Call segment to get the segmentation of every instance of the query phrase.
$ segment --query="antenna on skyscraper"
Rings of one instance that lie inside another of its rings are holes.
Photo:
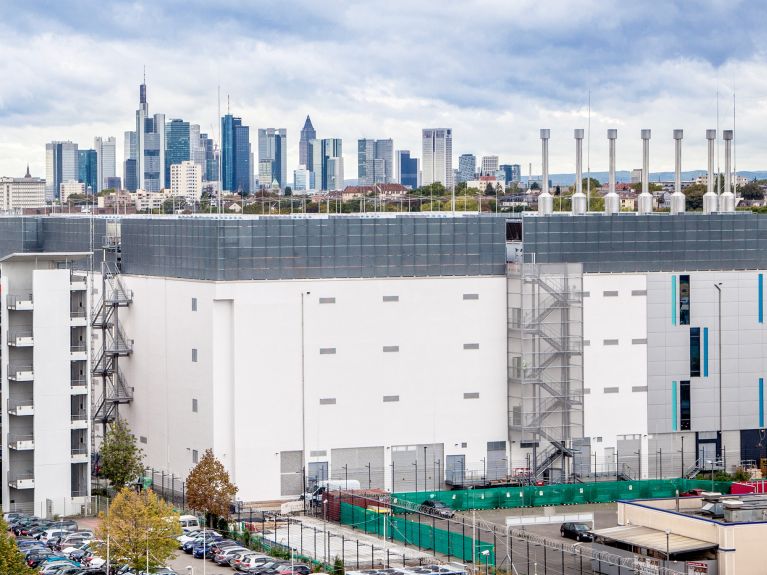
[[[143,83],[146,84],[146,67],[144,64],[143,69]]]

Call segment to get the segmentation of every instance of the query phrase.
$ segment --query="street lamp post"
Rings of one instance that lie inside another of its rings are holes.
[[[369,462],[366,466],[368,470],[368,489],[371,489],[371,463]]]
[[[415,480],[415,490],[417,493],[418,489],[418,473],[417,458],[416,461],[412,462],[415,467],[415,474],[414,472]]]

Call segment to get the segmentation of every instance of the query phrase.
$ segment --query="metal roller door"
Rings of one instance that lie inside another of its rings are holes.
[[[373,488],[384,488],[385,471],[384,466],[384,446],[375,447],[345,448],[331,449],[331,479],[338,480],[358,480],[362,489]]]
[[[394,492],[430,491],[439,490],[444,486],[442,479],[445,473],[444,462],[444,444],[418,444],[412,445],[391,446],[393,467],[389,471],[393,477]]]

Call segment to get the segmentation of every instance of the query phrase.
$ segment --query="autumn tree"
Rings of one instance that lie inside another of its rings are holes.
[[[22,554],[19,550],[15,540],[9,536],[7,525],[0,515],[0,575],[36,575],[37,571],[28,567]]]
[[[110,482],[115,489],[120,489],[143,474],[143,451],[136,445],[136,439],[125,420],[118,418],[112,424],[106,434],[100,450],[101,472]]]
[[[190,508],[201,513],[205,513],[207,518],[216,517],[228,517],[231,504],[238,490],[236,486],[231,483],[229,475],[223,465],[213,454],[212,449],[207,449],[187,478],[186,483],[187,502]]]
[[[101,556],[106,558],[108,540],[110,547],[110,559],[112,564],[127,564],[135,571],[145,571],[148,563],[150,572],[153,568],[164,566],[169,559],[175,555],[178,545],[176,538],[182,533],[178,516],[171,504],[164,501],[150,489],[139,493],[125,486],[112,501],[107,513],[100,513],[101,523],[97,530],[96,552]]]

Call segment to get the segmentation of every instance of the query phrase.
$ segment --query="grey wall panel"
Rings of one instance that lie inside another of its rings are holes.
[[[383,489],[385,476],[384,453],[384,446],[374,447],[331,449],[331,479],[344,480],[358,480],[362,489],[373,488]]]

